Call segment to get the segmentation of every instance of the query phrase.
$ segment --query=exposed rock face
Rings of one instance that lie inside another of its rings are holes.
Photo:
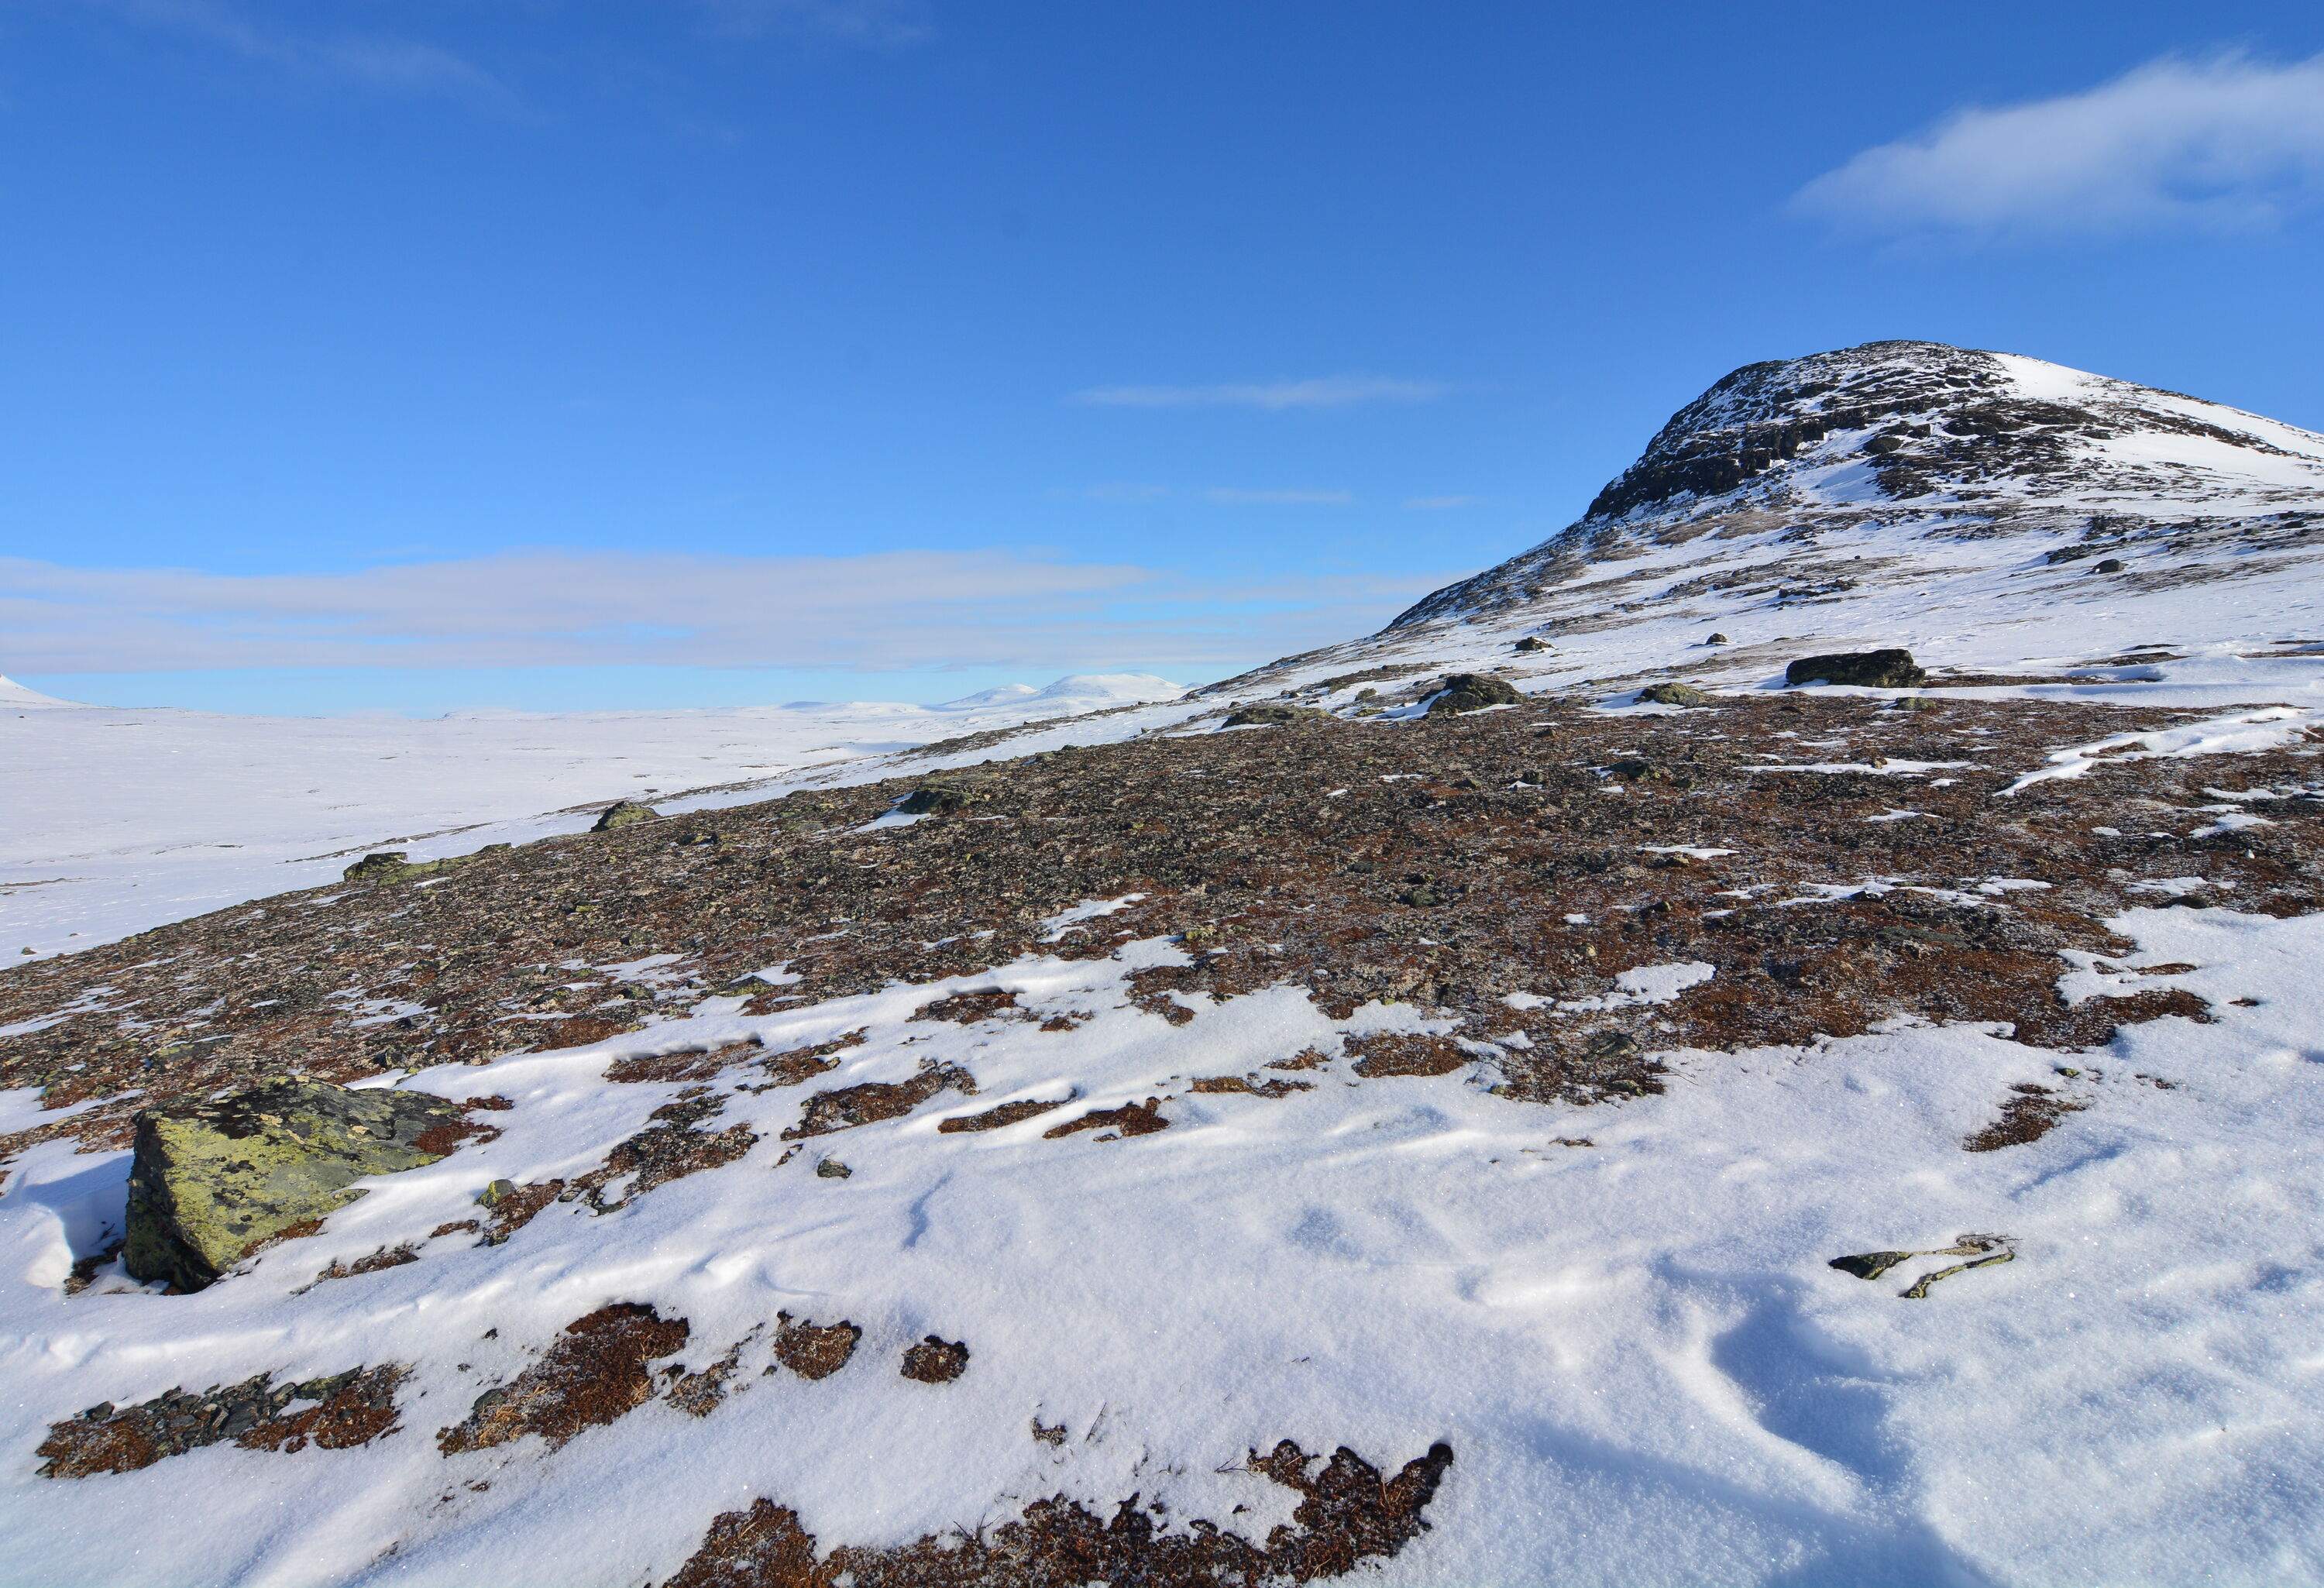
[[[639,802],[622,799],[609,807],[600,815],[592,830],[598,832],[613,831],[641,823],[658,819],[659,813],[652,808]]]
[[[1790,663],[1784,679],[1791,686],[1815,683],[1872,688],[1914,688],[1925,683],[1927,676],[1907,651],[1897,647],[1862,652],[1833,653],[1807,657]]]
[[[1460,673],[1447,675],[1440,681],[1438,695],[1429,707],[1428,715],[1467,713],[1492,706],[1521,704],[1525,697],[1507,681],[1485,674]]]
[[[347,1188],[359,1178],[420,1167],[445,1156],[461,1139],[464,1109],[457,1103],[425,1094],[379,1089],[353,1090],[320,1083],[284,1081],[246,1089],[219,1100],[179,1102],[137,1115],[124,1251],[126,1271],[138,1279],[165,1281],[186,1292],[204,1288],[262,1244],[343,1206],[360,1194]]]

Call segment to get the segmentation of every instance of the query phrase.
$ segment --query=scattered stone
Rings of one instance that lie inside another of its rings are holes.
[[[2106,558],[2093,565],[2092,570],[2094,574],[2104,575],[2119,573],[2125,570],[2126,565],[2122,559],[2114,558]]]
[[[179,1389],[123,1410],[104,1402],[70,1419],[54,1424],[36,1454],[46,1459],[38,1473],[44,1478],[69,1479],[135,1471],[197,1448],[230,1441],[245,1449],[294,1453],[310,1444],[331,1450],[356,1447],[396,1430],[395,1394],[409,1374],[402,1366],[391,1363],[278,1387],[270,1373],[194,1395]]]
[[[603,810],[593,826],[592,832],[609,832],[658,819],[661,814],[650,806],[625,799]]]
[[[1437,692],[1427,710],[1427,716],[1466,714],[1490,706],[1522,704],[1524,696],[1507,681],[1490,675],[1469,673],[1446,674],[1438,683]]]
[[[1701,689],[1681,682],[1666,681],[1648,686],[1640,691],[1639,699],[1643,702],[1678,706],[1700,706],[1709,704],[1709,697]]]
[[[1706,646],[1723,645],[1730,643],[1729,637],[1722,632],[1715,632],[1705,638],[1702,643]]]
[[[461,1103],[424,1093],[371,1088],[356,1090],[315,1082],[283,1081],[246,1089],[213,1101],[180,1101],[138,1113],[127,1209],[125,1266],[131,1277],[190,1292],[206,1287],[264,1243],[316,1223],[361,1194],[348,1188],[357,1179],[420,1167],[447,1155],[469,1131]]]
[[[652,1380],[647,1363],[681,1351],[691,1331],[685,1318],[662,1319],[650,1305],[619,1302],[575,1319],[549,1350],[507,1385],[488,1390],[477,1398],[465,1421],[439,1431],[437,1443],[445,1455],[493,1447],[530,1435],[540,1435],[553,1451],[586,1428],[613,1422],[652,1396]]]
[[[906,1351],[900,1371],[902,1377],[920,1382],[933,1384],[951,1382],[958,1379],[965,1370],[970,1357],[969,1350],[964,1343],[945,1341],[933,1334]]]
[[[1915,688],[1926,682],[1927,675],[1906,650],[1895,647],[1867,651],[1816,655],[1796,660],[1788,665],[1785,677],[1787,687],[1816,683],[1881,688]]]
[[[831,1158],[824,1158],[817,1160],[815,1172],[818,1177],[833,1179],[844,1179],[852,1177],[852,1169],[843,1161]]]
[[[1533,653],[1549,651],[1552,647],[1545,641],[1536,636],[1527,635],[1514,642],[1513,650],[1521,653]]]

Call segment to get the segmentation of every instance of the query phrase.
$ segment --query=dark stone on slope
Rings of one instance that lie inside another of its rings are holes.
[[[595,832],[608,832],[659,818],[659,813],[650,806],[628,799],[622,799],[604,810],[591,829]]]
[[[138,1114],[126,1220],[125,1267],[132,1277],[190,1291],[204,1288],[259,1246],[320,1219],[360,1195],[346,1188],[356,1179],[420,1167],[447,1155],[460,1139],[464,1109],[453,1101],[420,1093],[377,1089],[355,1090],[320,1083],[285,1081],[253,1087],[221,1099],[180,1102]]]
[[[1303,722],[1321,720],[1330,715],[1312,708],[1305,708],[1277,703],[1260,703],[1239,707],[1226,718],[1223,726],[1230,727],[1254,725],[1293,725]]]
[[[1479,710],[1492,706],[1522,704],[1524,696],[1505,680],[1485,674],[1459,673],[1446,675],[1439,681],[1438,692],[1426,715],[1456,715]]]
[[[1886,648],[1867,651],[1827,654],[1807,657],[1790,663],[1784,679],[1788,687],[1814,683],[1871,688],[1898,688],[1917,687],[1926,682],[1927,675],[1904,648]]]
[[[1640,702],[1682,706],[1697,706],[1709,705],[1709,697],[1702,690],[1681,682],[1665,681],[1649,686],[1639,692]]]

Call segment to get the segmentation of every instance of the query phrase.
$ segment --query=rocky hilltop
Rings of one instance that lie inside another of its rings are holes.
[[[1735,370],[1674,414],[1636,461],[1597,495],[1582,519],[1530,552],[1427,596],[1390,625],[1399,628],[1518,605],[1569,574],[1628,550],[1713,533],[1802,548],[1849,530],[1882,531],[1892,545],[1921,538],[2041,536],[2061,540],[2056,559],[2184,560],[2221,551],[2312,553],[2324,545],[2324,437],[2213,403],[2022,357],[1922,342],[1882,342]]]

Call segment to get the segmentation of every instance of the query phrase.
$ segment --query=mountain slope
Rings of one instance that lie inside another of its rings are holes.
[[[2312,1369],[2324,1283],[2323,1090],[2310,985],[2324,940],[2324,723],[2301,434],[2174,399],[1991,355],[1895,344],[1738,373],[1688,410],[1575,529],[1371,635],[1178,700],[862,757],[776,799],[734,790],[652,822],[545,836],[422,874],[388,867],[0,974],[0,1552],[42,1583],[172,1581],[994,1588],[1017,1583],[2018,1583],[2324,1580],[2324,1387]],[[436,1162],[383,1177],[187,1296],[133,1280],[118,1254],[137,1113],[290,1072],[467,1103]],[[1785,659],[1858,641],[1910,646],[1935,672],[1918,690],[1782,687]],[[1484,710],[1449,712],[1451,667],[1499,669],[1518,688]],[[1705,688],[1693,706],[1637,698],[1678,663]]]

